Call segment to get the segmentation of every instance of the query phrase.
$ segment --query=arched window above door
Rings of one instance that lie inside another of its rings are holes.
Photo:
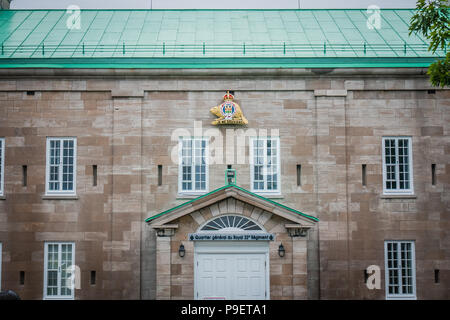
[[[221,216],[214,219],[208,222],[202,227],[201,226],[200,231],[223,231],[225,232],[230,231],[234,232],[239,231],[264,231],[260,226],[251,220],[245,217],[236,215],[227,215],[225,216]]]

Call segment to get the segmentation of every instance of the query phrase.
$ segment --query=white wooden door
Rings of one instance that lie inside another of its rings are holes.
[[[267,281],[266,262],[266,253],[198,253],[196,261],[196,286],[197,290],[196,295],[196,299],[215,299],[248,300],[259,300],[266,299],[267,294],[266,285]]]

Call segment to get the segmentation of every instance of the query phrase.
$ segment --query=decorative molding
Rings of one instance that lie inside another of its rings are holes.
[[[104,68],[69,68],[65,69],[59,68],[0,68],[0,78],[5,78],[9,80],[20,78],[25,78],[28,80],[34,78],[62,78],[73,77],[79,79],[80,76],[84,77],[106,79],[114,79],[125,76],[129,79],[156,79],[158,80],[167,79],[202,78],[215,78],[221,80],[229,76],[250,77],[248,78],[274,76],[278,79],[283,78],[290,78],[295,79],[307,77],[316,78],[323,77],[323,75],[314,73],[314,69],[304,68],[260,68],[248,69],[242,68],[232,69],[219,69],[215,68],[207,69],[196,68],[186,69],[156,69]],[[427,68],[421,67],[412,67],[408,68],[337,68],[325,75],[328,77],[343,77],[366,76],[370,77],[377,76],[389,76],[394,77],[415,76],[426,77]]]
[[[314,90],[314,96],[320,96],[337,97],[343,97],[347,96],[347,90]]]
[[[172,237],[175,233],[176,229],[178,229],[178,224],[164,224],[162,225],[155,225],[151,227],[154,229],[155,229],[158,237]]]
[[[389,195],[385,194],[380,196],[380,199],[417,199],[417,195],[405,195],[397,194]]]
[[[144,98],[144,90],[135,89],[127,90],[116,89],[112,89],[111,92],[111,97],[114,98]]]
[[[285,224],[285,228],[287,229],[289,236],[294,237],[306,237],[309,229],[312,227],[310,226],[306,226],[299,224]]]
[[[43,195],[42,198],[44,200],[77,200],[80,198],[76,195]]]

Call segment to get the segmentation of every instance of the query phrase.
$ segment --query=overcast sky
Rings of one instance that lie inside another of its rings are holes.
[[[182,9],[191,8],[195,9],[216,8],[262,8],[275,8],[279,9],[288,8],[307,8],[366,8],[370,5],[376,5],[382,8],[414,8],[417,0],[269,0],[188,0],[12,0],[11,5],[11,9],[45,9],[49,8],[58,9],[64,9],[71,5],[77,5],[83,9],[127,8],[132,9],[136,8],[147,9],[151,8],[156,9]]]

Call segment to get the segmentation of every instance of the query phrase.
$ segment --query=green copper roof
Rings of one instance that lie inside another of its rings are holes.
[[[171,65],[174,58],[194,59],[207,58],[213,60],[203,60],[214,65],[216,59],[228,59],[240,58],[244,64],[255,67],[253,58],[270,58],[276,67],[276,60],[282,58],[304,59],[328,59],[339,68],[341,58],[351,58],[355,65],[361,64],[360,59],[376,62],[376,58],[395,58],[397,64],[415,60],[404,60],[409,58],[424,59],[416,66],[428,66],[434,57],[427,51],[428,45],[426,40],[416,35],[408,36],[408,24],[414,10],[404,9],[381,9],[381,29],[368,28],[367,21],[370,16],[366,9],[303,10],[82,10],[80,16],[80,29],[70,29],[67,25],[72,14],[62,10],[0,10],[0,67],[40,66],[71,67],[82,65],[89,67],[111,67],[98,59],[128,59],[127,66],[156,67],[143,62],[142,58],[159,58],[162,65]],[[436,56],[443,56],[445,52],[438,52]],[[177,67],[190,67],[183,64]],[[302,62],[298,60],[293,64]]]
[[[249,191],[243,188],[233,184],[229,184],[214,190],[210,192],[200,196],[194,199],[181,204],[165,211],[150,217],[145,220],[145,222],[149,222],[154,219],[169,213],[177,209],[185,206],[203,198],[225,189],[230,188],[234,188],[256,197],[264,200],[270,203],[307,218],[311,219],[315,221],[319,221],[319,219],[315,217],[301,212],[286,206],[267,198]]]

